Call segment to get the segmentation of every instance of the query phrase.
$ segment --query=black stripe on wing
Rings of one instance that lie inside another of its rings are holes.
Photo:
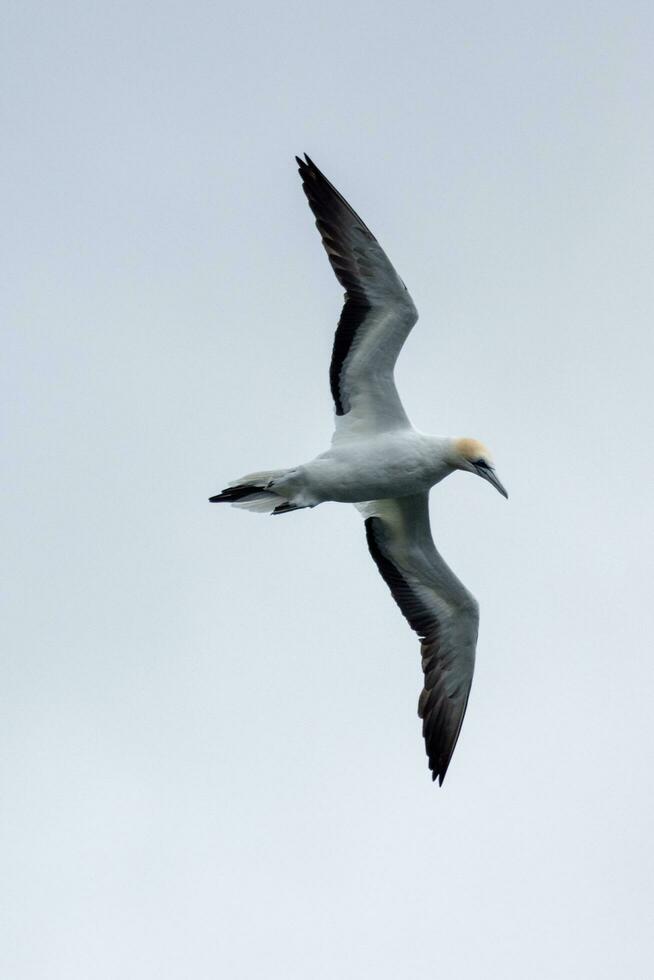
[[[375,237],[349,204],[309,158],[305,154],[305,161],[296,158],[306,197],[316,218],[316,223],[330,262],[338,280],[346,290],[346,299],[335,335],[330,368],[330,385],[337,416],[345,415],[350,408],[344,402],[340,387],[341,372],[357,331],[364,321],[371,307],[359,269],[355,245],[356,236],[376,243]]]
[[[412,628],[420,638],[424,686],[419,698],[418,713],[423,722],[422,731],[432,777],[442,785],[458,739],[467,705],[469,691],[461,700],[448,698],[446,687],[446,674],[449,663],[441,642],[441,626],[434,610],[426,605],[398,568],[383,551],[379,541],[379,531],[383,532],[383,521],[373,516],[365,520],[366,536],[370,553],[382,577],[388,586],[395,601]]]
[[[331,392],[335,406],[335,412],[337,416],[343,416],[349,411],[350,406],[344,399],[341,392],[341,375],[345,361],[349,353],[357,331],[364,321],[369,312],[371,307],[347,298],[340,317],[334,339],[329,375]]]
[[[366,537],[370,553],[382,577],[388,586],[395,601],[412,628],[419,636],[422,641],[437,624],[434,616],[434,612],[425,605],[415,593],[398,568],[384,553],[381,549],[377,537],[379,529],[383,528],[383,523],[379,518],[371,517],[365,520]]]

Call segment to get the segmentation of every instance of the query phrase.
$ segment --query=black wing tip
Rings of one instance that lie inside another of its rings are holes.
[[[307,154],[303,154],[304,159],[300,156],[295,155],[295,160],[298,165],[299,171],[302,176],[309,172],[309,170],[318,171],[318,169]]]
[[[438,780],[439,786],[442,786],[451,763],[454,752],[458,739],[458,735],[453,741],[445,735],[438,736],[433,740],[423,731],[425,742],[425,746],[428,762],[428,767],[431,773],[432,782]]]
[[[303,155],[304,159],[296,155],[295,159],[298,165],[298,171],[305,184],[310,183],[315,190],[321,188],[324,193],[327,193],[334,198],[351,213],[354,218],[365,228],[365,224],[326,176],[315,163],[309,155],[305,152]]]
[[[307,153],[303,153],[303,158],[296,155],[295,160],[298,166],[298,172],[306,188],[309,185],[314,188],[323,187],[328,188],[339,196],[333,187],[322,172],[316,165]]]
[[[449,738],[444,741],[439,740],[434,744],[425,744],[428,761],[428,766],[431,773],[432,782],[438,780],[439,786],[442,786],[451,763],[458,740],[461,726],[453,743]]]
[[[436,768],[432,773],[432,781],[436,782],[437,780],[440,788],[442,786],[444,781],[447,770],[447,766],[444,770],[439,772]]]
[[[439,763],[429,764],[432,782],[438,781],[439,787],[442,787],[449,765],[449,761],[444,767],[437,764]]]

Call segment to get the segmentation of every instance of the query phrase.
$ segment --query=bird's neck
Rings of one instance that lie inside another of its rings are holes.
[[[433,480],[432,485],[439,482],[451,473],[456,469],[454,452],[453,447],[454,440],[448,437],[432,436],[427,436],[428,446],[430,475]]]

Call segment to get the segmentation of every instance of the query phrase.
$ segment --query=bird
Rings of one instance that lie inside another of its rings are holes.
[[[430,527],[429,490],[456,470],[471,473],[490,483],[505,499],[509,497],[498,476],[489,450],[477,438],[430,436],[412,427],[394,383],[394,363],[419,316],[410,294],[373,233],[307,154],[295,158],[304,191],[330,263],[346,294],[334,338],[329,378],[335,413],[334,431],[330,447],[312,460],[294,467],[250,473],[208,499],[256,512],[281,515],[330,501],[354,504],[363,517],[368,550],[399,609],[419,638],[424,681],[417,705],[431,777],[442,785],[461,731],[473,678],[480,610],[476,599],[444,561],[434,544]]]

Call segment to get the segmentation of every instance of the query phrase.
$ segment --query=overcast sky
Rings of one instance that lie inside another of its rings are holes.
[[[1,699],[2,891],[0,974],[12,980],[342,980],[452,977],[458,980],[645,977],[651,968],[653,750],[652,435],[654,132],[651,2],[344,2],[30,2],[9,2],[3,35],[3,459],[4,588]],[[322,251],[292,158],[306,149],[373,228],[410,289],[422,315],[399,360],[398,386],[414,424],[432,433],[476,436],[490,445],[511,500],[461,473],[431,493],[436,544],[482,605],[477,668],[463,732],[442,790],[430,781],[415,708],[421,681],[418,646],[368,555],[362,523],[353,507],[331,504],[274,520],[208,504],[207,497],[246,471],[300,463],[326,447],[332,428],[327,366],[342,294]]]

